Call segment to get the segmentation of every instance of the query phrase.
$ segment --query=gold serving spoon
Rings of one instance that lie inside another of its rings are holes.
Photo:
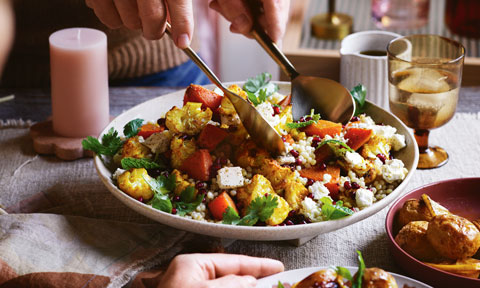
[[[207,76],[224,94],[232,103],[242,123],[249,134],[256,143],[274,155],[278,155],[285,151],[285,146],[281,137],[277,132],[261,115],[255,108],[254,106],[240,96],[227,89],[213,72],[196,53],[192,48],[188,47],[182,50]],[[170,23],[166,23],[166,32],[171,38],[171,27]]]
[[[263,13],[263,8],[261,2],[254,0],[248,0],[253,19],[253,29],[251,33],[255,39],[280,67],[285,74],[291,79],[292,106],[293,118],[299,120],[302,116],[310,114],[311,109],[314,108],[316,113],[320,113],[322,119],[324,119],[345,124],[353,117],[355,109],[355,102],[349,91],[339,83],[329,79],[317,77],[300,75],[295,68],[284,54],[265,32],[256,19]]]

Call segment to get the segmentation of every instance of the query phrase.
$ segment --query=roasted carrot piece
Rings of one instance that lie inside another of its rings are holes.
[[[285,138],[285,142],[289,143],[290,144],[296,143],[295,142],[293,138],[290,134],[285,134],[287,135],[281,136]]]
[[[304,128],[303,131],[309,136],[317,135],[323,138],[327,135],[332,136],[332,137],[341,133],[342,129],[342,124],[329,121],[325,120],[319,120],[318,122],[310,125]]]
[[[183,101],[184,105],[188,102],[195,102],[202,103],[202,108],[210,108],[214,112],[217,110],[221,103],[223,97],[220,95],[199,85],[192,84],[186,89]]]
[[[282,108],[283,109],[284,109],[289,105],[290,105],[292,97],[291,98],[291,94],[288,95],[278,103]]]
[[[334,155],[334,154],[331,148],[327,145],[323,145],[314,152],[316,157],[316,162],[319,163],[324,163],[326,164]]]
[[[349,128],[345,134],[344,138],[348,140],[346,144],[351,148],[354,150],[358,149],[366,143],[368,142],[374,132],[370,129],[358,128]]]
[[[191,177],[196,180],[202,181],[206,181],[210,179],[210,169],[213,163],[212,158],[208,150],[204,149],[198,150],[184,161],[179,169],[185,172]]]
[[[203,130],[201,132],[198,138],[197,143],[200,147],[208,149],[209,151],[213,151],[217,146],[217,145],[221,142],[227,137],[228,133],[227,131],[216,126],[209,124],[207,124]]]
[[[143,125],[142,125],[138,133],[138,136],[142,136],[145,140],[146,139],[153,134],[156,133],[164,131],[165,127],[163,127],[155,123],[148,123]]]
[[[234,210],[238,215],[238,211],[235,205],[235,203],[229,195],[224,191],[207,205],[213,217],[218,220],[222,220],[223,219],[223,215],[226,211],[228,207],[229,207]]]
[[[331,195],[337,195],[339,190],[340,168],[337,166],[327,166],[325,170],[317,166],[309,168],[304,168],[299,171],[301,176],[305,178],[311,179],[315,181],[323,181],[324,175],[328,173],[331,177],[331,179],[328,183],[324,184],[329,190]]]

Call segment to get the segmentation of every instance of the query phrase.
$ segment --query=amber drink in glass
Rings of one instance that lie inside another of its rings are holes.
[[[413,128],[416,140],[418,144],[420,153],[418,169],[429,169],[443,166],[448,160],[448,153],[443,149],[436,146],[429,146],[428,139],[430,130],[441,126],[448,122],[454,115],[456,108],[461,81],[465,49],[461,44],[450,39],[435,35],[413,35],[395,39],[390,42],[387,48],[388,60],[389,94],[390,110],[409,127]]]

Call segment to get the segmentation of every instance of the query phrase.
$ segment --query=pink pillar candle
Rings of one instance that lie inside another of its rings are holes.
[[[108,78],[107,49],[107,37],[102,31],[86,28],[70,28],[55,32],[49,36],[50,50],[51,80],[52,114],[53,128],[54,132],[64,137],[76,137],[97,136],[109,122],[109,101]]]

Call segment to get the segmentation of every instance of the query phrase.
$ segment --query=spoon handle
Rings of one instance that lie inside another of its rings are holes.
[[[198,55],[194,50],[189,47],[183,49],[183,52],[201,69],[212,82],[213,83],[224,92],[228,91],[229,90],[225,87],[214,73],[207,65]],[[172,36],[171,31],[171,25],[167,21],[166,26],[166,31],[165,31],[173,40]]]
[[[285,74],[292,80],[300,74],[296,70],[292,64],[279,48],[266,33],[263,29],[259,24],[257,19],[262,13],[262,9],[263,9],[261,1],[255,0],[247,0],[247,2],[253,17],[253,30],[250,32],[255,39],[272,58],[280,67]]]

